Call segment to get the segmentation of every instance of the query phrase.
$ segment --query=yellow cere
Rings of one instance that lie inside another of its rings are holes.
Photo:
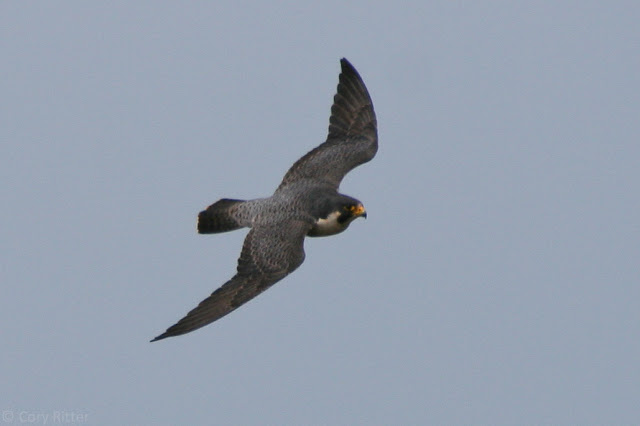
[[[350,208],[351,212],[355,215],[362,215],[365,211],[364,205],[360,204],[355,206],[350,206]]]

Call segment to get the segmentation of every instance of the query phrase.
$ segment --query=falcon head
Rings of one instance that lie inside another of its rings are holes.
[[[330,236],[342,232],[348,227],[351,222],[360,217],[367,218],[366,210],[361,202],[350,197],[345,197],[336,203],[319,216],[314,226],[307,235],[312,237],[321,236]]]

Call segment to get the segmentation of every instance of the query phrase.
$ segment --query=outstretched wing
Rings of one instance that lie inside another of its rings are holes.
[[[293,271],[302,264],[305,256],[303,245],[304,238],[312,225],[301,220],[283,222],[256,226],[250,231],[245,239],[238,263],[236,275],[210,295],[184,317],[164,333],[156,337],[151,342],[187,333],[209,324],[226,315],[258,295]]]
[[[313,179],[325,181],[337,189],[341,181],[348,172],[359,165],[371,160],[377,152],[377,127],[376,118],[371,99],[364,83],[356,70],[344,57],[341,61],[342,72],[339,77],[339,82],[331,111],[329,130],[327,141],[317,147],[298,160],[287,172],[279,188],[301,179]]]

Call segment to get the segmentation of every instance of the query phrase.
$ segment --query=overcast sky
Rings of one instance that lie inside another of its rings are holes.
[[[640,424],[640,375],[640,7],[637,2],[459,2],[407,2],[240,2],[38,2],[4,1],[0,4],[0,137],[1,194],[0,407],[5,424],[50,424],[71,412],[73,423],[163,425],[188,424]],[[359,70],[370,91],[378,117],[380,147],[376,158],[347,175],[340,190],[363,201],[369,216],[335,237],[306,240],[306,263],[267,292],[216,323],[185,336],[148,343],[234,274],[245,231],[203,236],[195,234],[196,213],[221,197],[250,198],[270,195],[291,163],[325,139],[342,56]]]

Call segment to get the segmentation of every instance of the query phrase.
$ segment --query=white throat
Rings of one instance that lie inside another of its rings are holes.
[[[351,218],[347,221],[342,223],[338,222],[338,218],[341,212],[337,211],[329,214],[326,218],[322,218],[318,219],[315,225],[308,234],[310,236],[328,236],[336,234],[341,232],[345,230],[350,223],[356,217]]]

